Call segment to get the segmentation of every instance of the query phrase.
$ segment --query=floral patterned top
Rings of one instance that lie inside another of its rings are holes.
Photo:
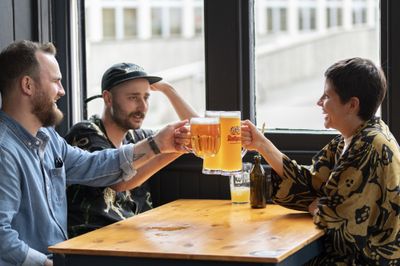
[[[283,178],[273,173],[273,199],[275,203],[294,209],[307,211],[308,207],[315,198],[319,197],[318,211],[314,217],[314,222],[326,232],[325,253],[311,261],[310,265],[400,265],[400,152],[398,144],[385,123],[378,118],[373,118],[362,125],[353,136],[349,147],[343,153],[344,145],[344,140],[342,136],[337,136],[314,157],[310,167],[299,165],[287,157],[283,158],[284,172]]]

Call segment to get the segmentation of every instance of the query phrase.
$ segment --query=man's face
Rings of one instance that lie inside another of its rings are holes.
[[[111,89],[111,99],[112,99],[110,112],[113,120],[118,126],[125,130],[134,129],[140,128],[142,124],[146,114],[148,110],[148,101],[150,94],[150,85],[147,79],[134,79],[122,83],[118,85]]]
[[[35,82],[35,92],[32,98],[32,111],[44,127],[57,125],[61,122],[63,115],[56,105],[57,100],[66,94],[61,83],[61,74],[58,63],[53,55],[41,52],[38,51],[36,55],[40,65],[39,72],[39,78]]]

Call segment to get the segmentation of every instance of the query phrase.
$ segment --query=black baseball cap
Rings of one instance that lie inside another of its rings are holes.
[[[155,76],[151,76],[146,73],[143,68],[135,64],[129,63],[120,63],[112,66],[108,69],[106,71],[103,75],[102,80],[102,91],[109,90],[115,86],[123,82],[130,80],[136,79],[143,78],[148,80],[150,84],[160,81],[163,78]]]
[[[107,69],[103,75],[101,85],[102,91],[106,90],[110,90],[117,85],[129,80],[138,79],[143,78],[148,80],[150,85],[163,79],[157,76],[151,76],[146,73],[143,68],[135,64],[131,63],[119,63],[113,65],[108,69]],[[87,103],[94,99],[103,97],[100,95],[96,95],[91,97],[90,97],[83,102]]]

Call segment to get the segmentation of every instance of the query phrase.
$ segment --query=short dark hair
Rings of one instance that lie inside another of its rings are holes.
[[[351,97],[358,97],[360,104],[360,108],[358,116],[365,121],[371,119],[375,114],[386,94],[387,85],[385,76],[381,68],[378,68],[371,60],[357,57],[339,61],[328,68],[325,73],[325,77],[331,82],[335,91],[339,96],[342,103],[347,103]]]
[[[36,52],[40,51],[54,55],[56,55],[56,47],[51,43],[46,43],[42,44],[26,40],[18,41],[11,44],[0,52],[0,90],[3,96],[7,94],[17,80],[21,77],[27,75],[38,81],[39,79],[39,63],[36,57]]]

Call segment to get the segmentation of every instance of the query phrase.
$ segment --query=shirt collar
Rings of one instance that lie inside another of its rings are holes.
[[[28,148],[35,149],[39,149],[40,146],[45,146],[48,141],[48,136],[44,133],[42,129],[39,129],[39,130],[36,137],[31,135],[28,131],[15,120],[7,114],[4,111],[0,110],[0,121],[14,133]]]

